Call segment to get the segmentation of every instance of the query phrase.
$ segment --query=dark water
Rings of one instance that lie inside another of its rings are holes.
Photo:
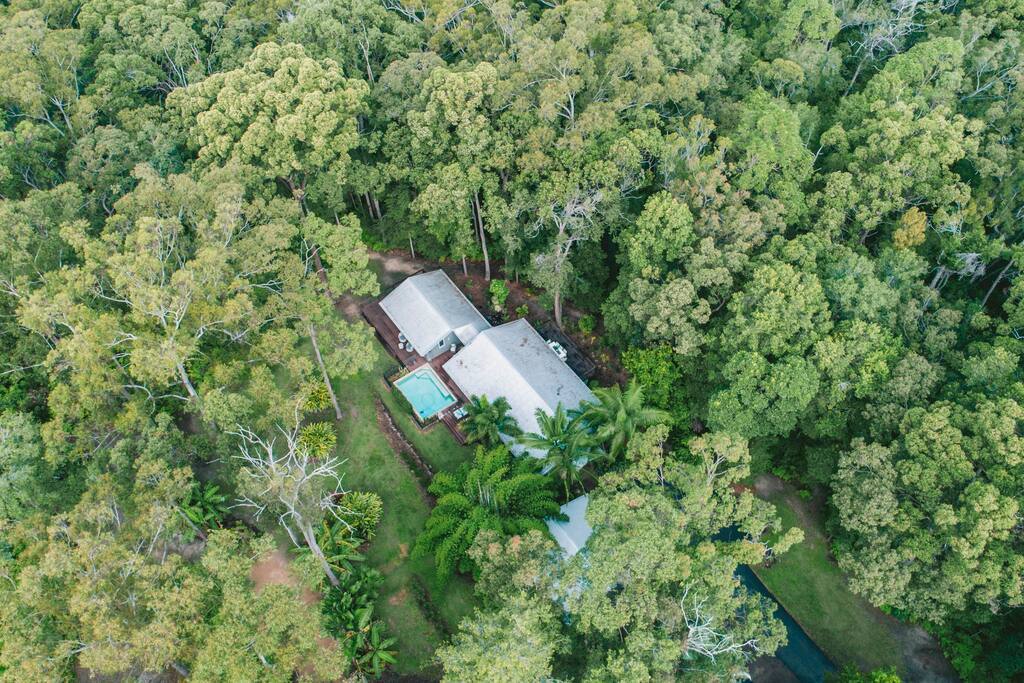
[[[827,673],[836,671],[836,667],[783,607],[778,605],[775,616],[785,625],[788,637],[788,644],[777,651],[775,657],[783,663],[801,683],[819,683],[824,680]],[[774,598],[761,581],[748,566],[737,567],[736,575],[747,589],[762,594],[775,602]]]

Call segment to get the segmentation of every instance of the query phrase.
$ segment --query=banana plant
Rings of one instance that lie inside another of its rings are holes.
[[[396,652],[390,649],[395,644],[396,639],[385,634],[383,623],[378,620],[373,620],[373,604],[358,610],[357,615],[356,629],[350,632],[345,644],[346,649],[356,669],[361,673],[379,678],[385,667],[396,662]]]
[[[195,482],[190,490],[188,498],[182,503],[182,510],[189,521],[199,529],[208,529],[221,526],[221,523],[228,511],[226,495],[220,493],[219,488],[216,484]]]

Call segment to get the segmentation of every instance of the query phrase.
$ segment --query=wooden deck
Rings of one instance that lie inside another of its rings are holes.
[[[407,368],[413,368],[426,359],[414,351],[407,351],[399,340],[400,331],[398,329],[376,301],[362,307],[362,315],[374,329],[379,339],[394,357]]]
[[[405,349],[399,339],[400,332],[377,302],[372,302],[362,308],[363,317],[374,329],[378,338],[394,357],[411,371],[428,364],[456,398],[458,402],[438,413],[438,418],[450,431],[457,442],[461,445],[467,444],[465,435],[458,429],[458,421],[454,416],[454,411],[467,402],[467,398],[442,367],[454,354],[449,350],[428,361],[427,359],[416,352]]]

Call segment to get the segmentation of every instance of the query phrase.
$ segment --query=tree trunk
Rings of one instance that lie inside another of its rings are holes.
[[[334,301],[333,295],[328,284],[327,276],[321,260],[319,256],[318,247],[314,245],[313,250],[313,254],[314,264],[318,275],[325,287],[325,293],[329,300]]]
[[[374,194],[370,191],[369,195],[373,206],[376,219],[379,222],[382,218],[382,213],[379,202]]]
[[[485,269],[485,281],[491,281],[491,275],[487,242],[483,221],[478,191],[473,193],[473,210],[474,220],[478,232],[482,250]]]
[[[310,336],[316,359],[322,374],[323,381],[329,394],[336,416],[337,421],[341,421],[343,417],[336,395],[333,389],[327,369],[323,360],[318,341],[315,326],[311,323],[309,327]]]
[[[464,276],[468,277],[468,271],[466,259],[465,255],[464,254],[462,257],[462,264]]]
[[[409,242],[410,250],[412,258],[416,259],[416,255],[413,240],[411,234],[409,237]]]
[[[199,397],[182,363],[178,363],[177,368],[181,380],[188,393],[193,400],[198,400]]]
[[[304,524],[301,530],[308,547],[320,563],[332,586],[337,587],[340,583],[330,566],[316,540],[311,528]]]
[[[981,307],[985,307],[989,299],[1007,272],[1014,262],[1012,258],[1011,258],[1004,268],[1000,271],[995,280],[987,291],[981,303]]]
[[[553,294],[554,304],[554,312],[556,325],[560,330],[563,328],[562,321],[562,305],[560,289],[556,289]]]

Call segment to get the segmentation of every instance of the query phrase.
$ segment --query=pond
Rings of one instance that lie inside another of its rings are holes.
[[[777,604],[776,616],[785,626],[788,637],[788,644],[777,651],[774,656],[783,663],[801,683],[819,683],[825,679],[826,674],[836,671],[836,667],[793,618],[776,600],[750,568],[744,565],[737,568],[736,575],[749,591],[760,593]]]

